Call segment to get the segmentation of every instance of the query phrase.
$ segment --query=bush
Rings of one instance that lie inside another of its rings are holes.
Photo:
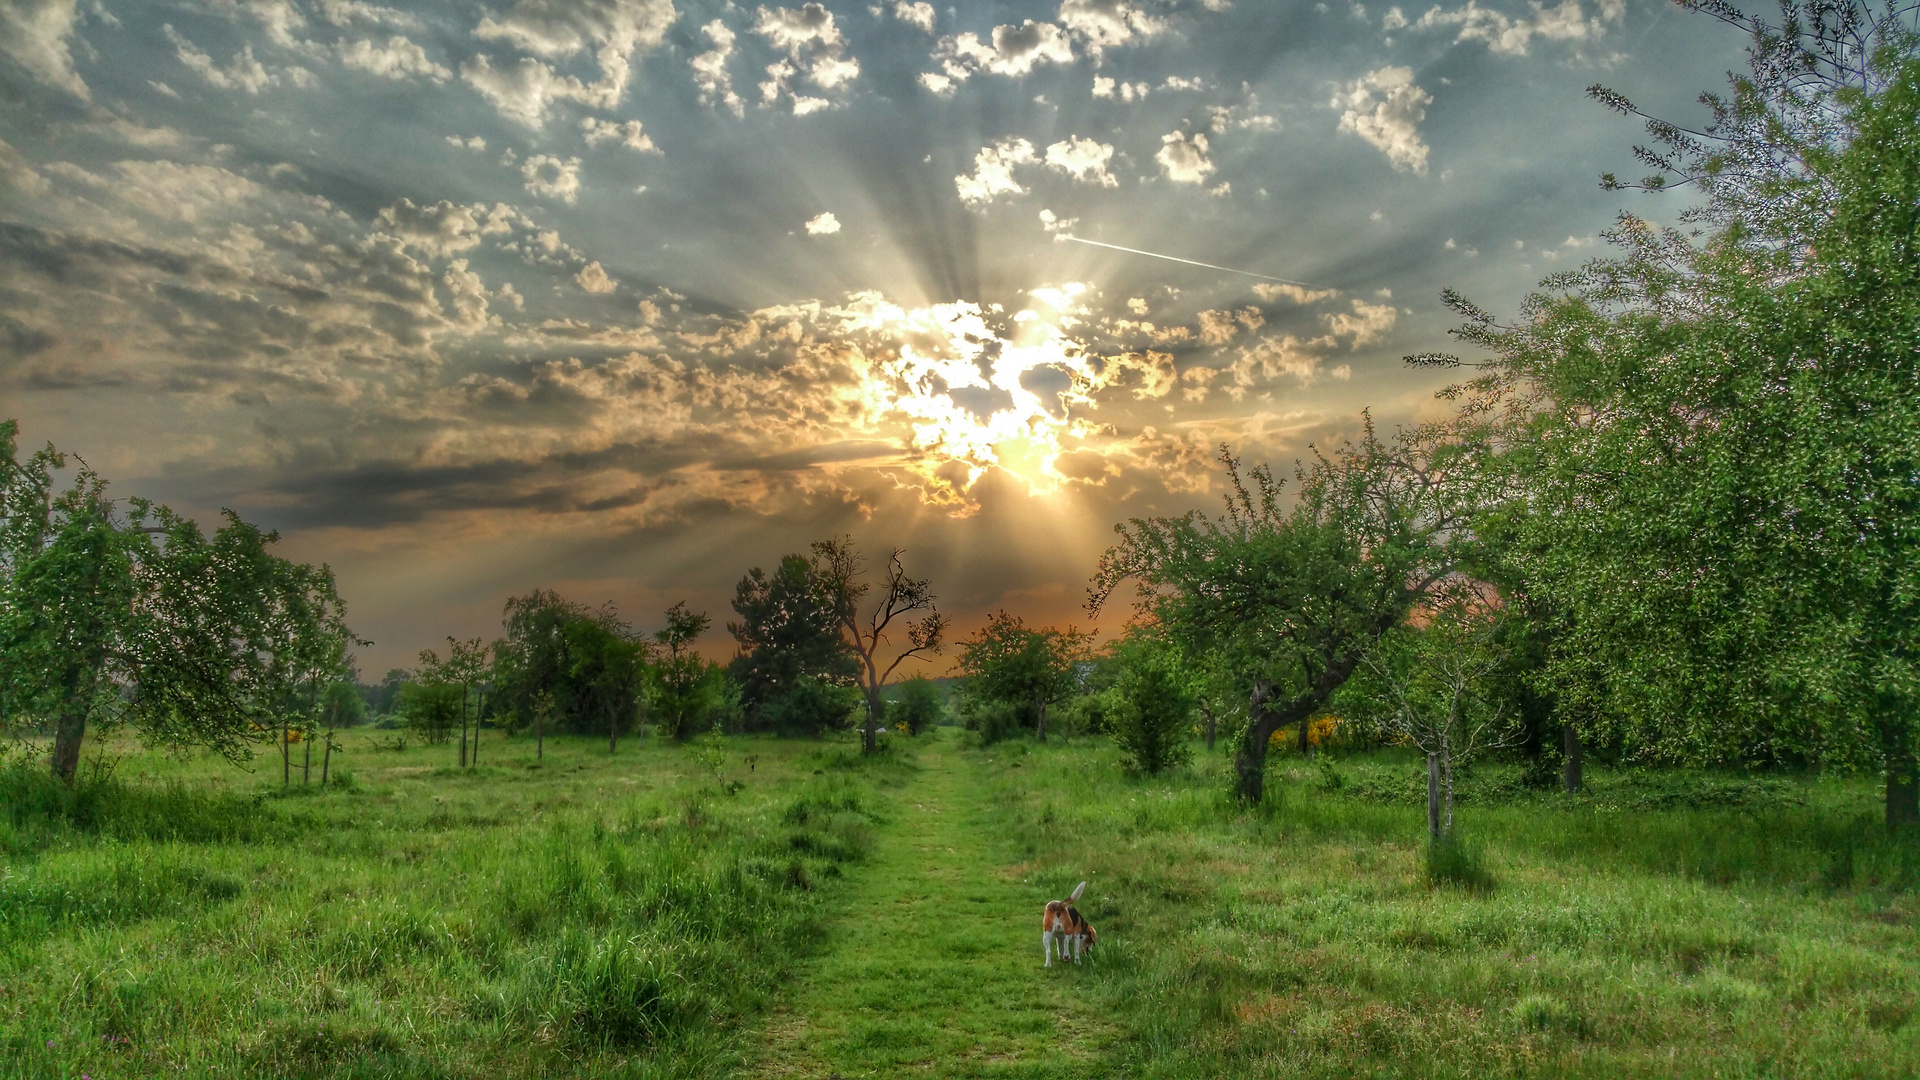
[[[801,676],[787,693],[765,706],[763,715],[774,729],[785,735],[817,735],[825,731],[846,727],[849,717],[860,704],[860,694],[853,689],[810,676]]]
[[[897,701],[890,703],[886,716],[889,724],[904,723],[911,734],[918,735],[935,726],[945,712],[945,702],[939,687],[929,679],[917,677],[905,681],[900,685],[901,695]]]
[[[412,682],[405,685],[400,694],[400,709],[407,719],[409,727],[418,732],[428,743],[439,744],[449,741],[454,727],[460,720],[465,689],[457,684]]]
[[[1034,727],[1031,707],[1024,704],[991,699],[973,698],[964,703],[961,720],[964,728],[977,734],[982,745],[989,745],[1030,731]]]
[[[1150,775],[1190,761],[1192,750],[1187,740],[1195,701],[1192,690],[1173,665],[1169,657],[1152,652],[1130,657],[1109,694],[1115,697],[1108,716],[1113,737],[1126,756],[1129,767]]]

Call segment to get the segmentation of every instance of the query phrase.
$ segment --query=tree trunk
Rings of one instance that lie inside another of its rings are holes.
[[[1210,753],[1215,749],[1217,718],[1214,709],[1203,701],[1200,706],[1206,719],[1206,748]]]
[[[474,716],[473,744],[470,764],[477,768],[479,738],[481,718],[484,712],[485,692],[484,686]]]
[[[463,683],[463,692],[459,757],[459,766],[464,769],[468,763],[467,740],[467,688]]]
[[[303,735],[303,786],[310,786],[311,744],[311,729],[305,729]]]
[[[1583,785],[1582,746],[1578,731],[1570,724],[1563,724],[1563,786],[1566,793],[1570,794],[1577,793]]]
[[[1885,825],[1891,830],[1920,822],[1920,775],[1912,733],[1899,716],[1883,717],[1880,723],[1885,769]]]
[[[610,710],[609,715],[609,751],[611,755],[617,751],[617,712]]]
[[[878,748],[877,735],[879,718],[881,710],[877,688],[863,692],[866,702],[866,720],[863,726],[863,753],[876,753]]]
[[[1297,746],[1298,753],[1304,758],[1310,758],[1312,754],[1312,747],[1309,739],[1310,725],[1308,718],[1302,717],[1299,723]]]
[[[1443,743],[1440,758],[1440,772],[1442,799],[1440,826],[1442,835],[1450,838],[1453,832],[1453,816],[1454,776],[1451,758],[1450,742]]]
[[[1430,838],[1430,842],[1438,842],[1441,836],[1440,771],[1439,757],[1438,753],[1428,753],[1427,758],[1427,813]]]
[[[537,760],[543,761],[544,747],[544,714],[537,714],[536,718],[537,746]]]
[[[327,743],[323,757],[322,785],[324,790],[329,781],[330,758],[333,747],[333,739],[332,732],[328,731]]]
[[[1044,699],[1037,702],[1037,723],[1036,728],[1038,739],[1043,744],[1046,740],[1046,716],[1047,704]]]
[[[1262,801],[1264,792],[1264,763],[1268,742],[1272,735],[1281,726],[1281,715],[1267,711],[1266,702],[1272,691],[1269,684],[1257,683],[1250,697],[1248,728],[1236,755],[1235,765],[1237,776],[1239,797],[1246,803],[1256,805]]]
[[[283,717],[282,737],[281,741],[283,761],[283,787],[290,786],[290,723]]]
[[[62,780],[72,783],[77,770],[86,724],[87,716],[84,711],[75,710],[62,713],[59,718],[51,764],[53,773]]]

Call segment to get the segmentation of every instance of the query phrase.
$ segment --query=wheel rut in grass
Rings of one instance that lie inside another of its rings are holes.
[[[947,733],[921,751],[920,770],[881,829],[870,860],[849,884],[845,906],[828,923],[826,942],[770,1016],[748,1076],[770,1078],[925,1076],[944,1077],[1065,1077],[1091,1075],[1113,1033],[1077,998],[1076,984],[1097,976],[1097,966],[1043,969],[1038,930],[1043,892],[1021,881],[1010,839],[996,821],[978,758],[958,750]]]

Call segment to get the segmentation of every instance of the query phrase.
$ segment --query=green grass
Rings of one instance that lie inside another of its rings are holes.
[[[1674,777],[1599,773],[1592,796],[1466,800],[1456,820],[1472,864],[1463,872],[1457,850],[1437,876],[1426,859],[1424,805],[1351,793],[1411,767],[1387,755],[1344,764],[1344,782],[1299,762],[1278,764],[1266,806],[1250,813],[1226,799],[1224,758],[1157,781],[1124,777],[1110,748],[1089,742],[1034,752],[994,777],[1001,832],[1023,838],[1034,863],[1079,866],[1094,883],[1082,908],[1107,937],[1093,999],[1129,1031],[1108,1067],[1144,1077],[1564,1076],[1911,1077],[1920,1071],[1920,957],[1908,865],[1914,840],[1889,840],[1862,819],[1874,795],[1868,782],[1805,782],[1759,809],[1627,809],[1632,789],[1675,787]],[[1853,870],[1839,876],[1822,842],[1853,843]]]
[[[450,747],[380,749],[378,732],[351,732],[340,758],[350,783],[283,786],[277,759],[251,775],[216,761],[130,753],[112,779],[96,776],[71,790],[44,780],[37,768],[0,770],[5,861],[0,870],[0,1076],[725,1076],[738,1060],[740,1021],[758,1015],[817,935],[818,918],[848,869],[863,860],[911,764],[897,754],[865,763],[847,746],[756,740],[732,743],[713,772],[691,747],[631,740],[610,758],[602,741],[548,738],[544,762],[535,762],[532,741],[490,737],[478,770],[455,770]]]
[[[1524,789],[1512,768],[1481,768],[1462,781],[1458,846],[1429,852],[1414,762],[1392,753],[1275,764],[1266,805],[1251,811],[1229,800],[1223,755],[1157,779],[1128,776],[1106,742],[976,744],[948,729],[863,761],[851,741],[729,740],[716,757],[700,746],[550,738],[543,764],[529,742],[490,734],[479,770],[452,769],[452,748],[381,749],[389,732],[350,732],[341,785],[281,788],[277,759],[250,774],[209,758],[169,759],[124,746],[117,772],[68,788],[0,766],[0,1077],[282,1076],[287,1077],[1483,1077],[1488,1076],[1911,1077],[1920,1070],[1920,944],[1916,944],[1915,840],[1882,835],[1870,782],[1593,771],[1591,792],[1574,798]],[[1081,908],[1103,934],[1092,964],[1042,970],[1037,929],[1041,903],[1089,880]]]

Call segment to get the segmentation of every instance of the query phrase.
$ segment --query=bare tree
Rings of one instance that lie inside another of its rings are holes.
[[[904,570],[901,549],[890,550],[874,603],[862,617],[862,604],[873,585],[862,580],[866,563],[848,535],[814,543],[815,568],[829,592],[843,635],[859,661],[857,675],[866,706],[866,719],[863,729],[863,752],[875,752],[882,711],[881,691],[901,664],[911,657],[925,658],[942,650],[949,622],[935,607],[935,597],[927,580],[910,578]],[[908,646],[886,663],[885,655],[889,645],[888,630],[897,621],[905,624]],[[920,618],[908,619],[913,612],[925,612]]]

